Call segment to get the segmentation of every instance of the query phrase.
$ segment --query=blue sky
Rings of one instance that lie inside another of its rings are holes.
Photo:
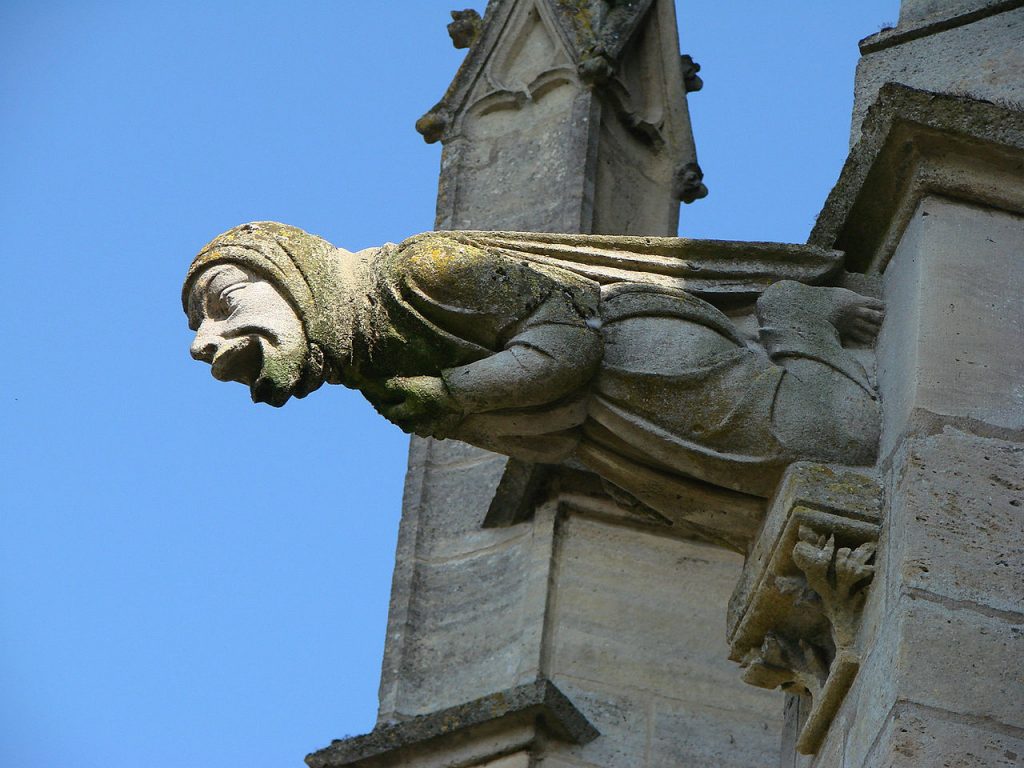
[[[304,754],[344,735],[368,731],[373,724],[407,441],[354,393],[334,386],[279,410],[253,405],[241,385],[221,385],[187,355],[190,336],[179,303],[179,286],[192,255],[211,237],[244,220],[277,219],[308,229],[352,250],[399,239],[432,226],[440,145],[425,146],[412,123],[441,96],[462,57],[444,32],[451,3],[432,0],[293,2],[51,2],[7,0],[0,9],[0,227],[5,235],[2,362],[0,376],[0,764],[14,768],[224,765],[299,766]],[[804,241],[846,154],[857,40],[896,20],[898,0],[851,3],[679,0],[682,48],[703,65],[704,90],[689,97],[697,144],[710,196],[682,210],[682,235],[742,240]]]

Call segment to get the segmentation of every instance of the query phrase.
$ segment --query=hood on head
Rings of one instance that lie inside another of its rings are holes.
[[[295,227],[275,222],[262,221],[240,225],[216,237],[201,250],[190,266],[182,288],[182,305],[187,315],[190,293],[197,277],[208,268],[218,264],[235,264],[262,276],[271,282],[294,307],[310,341],[329,342],[338,333],[329,320],[332,316],[331,301],[340,295],[336,267],[333,263],[342,254],[329,242]]]

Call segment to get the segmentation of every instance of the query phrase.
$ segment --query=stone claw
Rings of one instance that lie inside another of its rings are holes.
[[[875,555],[876,547],[875,542],[868,542],[852,550],[848,548],[841,548],[836,552],[835,568],[837,588],[848,595],[858,583],[872,576],[875,570],[874,565],[867,563]]]
[[[801,526],[798,532],[799,540],[793,550],[793,561],[806,575],[810,586],[820,594],[827,590],[827,579],[829,570],[832,564],[835,550],[835,541],[833,536],[826,537],[817,533],[809,527]]]

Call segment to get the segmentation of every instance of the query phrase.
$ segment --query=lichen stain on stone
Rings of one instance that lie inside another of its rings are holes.
[[[583,33],[588,38],[592,38],[594,34],[593,14],[591,9],[590,4],[587,0],[559,0],[558,5],[573,19],[575,28]]]

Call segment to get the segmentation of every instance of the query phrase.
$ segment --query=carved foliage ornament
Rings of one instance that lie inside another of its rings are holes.
[[[783,690],[810,700],[809,714],[798,735],[796,748],[803,754],[815,753],[860,666],[857,634],[867,589],[873,577],[881,491],[872,477],[847,470],[835,470],[823,465],[799,464],[790,470],[774,500],[730,606],[730,642],[733,659],[741,663],[744,682],[760,687]]]

